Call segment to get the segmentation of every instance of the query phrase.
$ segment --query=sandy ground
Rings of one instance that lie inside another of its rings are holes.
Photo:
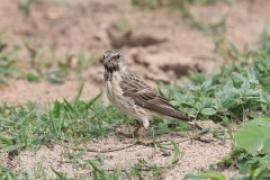
[[[24,46],[26,42],[38,52],[38,61],[42,63],[53,53],[59,59],[73,55],[77,55],[82,52],[94,58],[94,63],[81,74],[86,85],[81,98],[86,99],[94,97],[102,88],[102,70],[98,63],[98,56],[104,51],[113,47],[118,47],[124,55],[131,70],[139,74],[150,83],[154,85],[156,80],[169,83],[191,71],[197,71],[209,74],[218,70],[220,64],[225,63],[217,53],[212,40],[199,31],[188,26],[178,12],[167,9],[144,10],[133,7],[128,0],[108,0],[104,1],[94,0],[68,0],[62,3],[51,3],[41,2],[34,5],[31,9],[28,17],[23,16],[19,10],[16,0],[4,0],[0,5],[0,39],[10,47],[14,45]],[[234,4],[228,5],[221,3],[209,6],[192,6],[191,10],[195,16],[206,22],[216,22],[226,14],[226,37],[240,48],[252,47],[256,46],[257,39],[265,24],[269,23],[270,11],[270,2],[266,0],[237,0]],[[24,80],[11,80],[8,85],[0,89],[0,102],[13,104],[24,103],[29,101],[40,102],[50,102],[56,99],[70,99],[75,95],[82,81],[70,77],[63,85],[52,85],[45,82],[31,83]],[[219,161],[230,151],[231,143],[221,144],[215,141],[208,144],[195,141],[182,143],[179,146],[183,154],[179,164],[174,168],[163,173],[165,179],[176,179],[188,172],[207,168],[210,164]],[[38,152],[22,152],[17,159],[18,163],[16,169],[22,168],[33,169],[39,164],[46,167],[53,167],[58,170],[67,173],[69,177],[76,177],[80,175],[87,175],[88,171],[75,169],[70,163],[62,163],[68,150],[55,144],[52,148],[42,147]],[[126,166],[126,162],[135,162],[140,158],[161,163],[167,159],[151,148],[142,146],[136,146],[118,153],[110,153],[106,156],[112,157],[105,160],[107,165],[113,165]],[[119,146],[126,144],[114,137],[97,141],[101,148]],[[18,60],[21,64],[30,62],[30,53],[23,47],[19,53]],[[130,39],[122,41],[126,31],[132,34]],[[116,33],[114,27],[119,24],[123,26],[123,30]],[[84,159],[93,158],[96,154],[86,153]],[[89,147],[97,142],[89,142]],[[5,155],[1,154],[0,158],[5,159]],[[141,41],[142,37],[148,41]]]
[[[166,9],[148,10],[142,10],[131,6],[129,1],[117,0],[98,1],[92,0],[65,1],[61,3],[52,3],[40,2],[33,6],[28,17],[22,16],[15,0],[1,2],[0,7],[0,38],[10,46],[15,45],[23,46],[26,42],[39,53],[37,61],[45,61],[53,51],[55,57],[62,58],[83,52],[89,55],[95,55],[96,61],[100,54],[122,40],[120,36],[112,30],[112,24],[121,24],[133,34],[135,42],[142,38],[151,38],[158,41],[152,43],[148,41],[148,45],[142,46],[126,42],[122,43],[121,49],[131,70],[139,73],[142,77],[150,82],[157,80],[168,83],[192,71],[197,71],[207,73],[215,72],[223,61],[217,54],[212,40],[198,31],[188,26],[181,17],[178,12]],[[206,22],[216,22],[226,15],[226,37],[241,48],[255,46],[259,34],[262,30],[264,25],[269,22],[270,2],[262,0],[239,0],[231,5],[220,3],[208,6],[192,6],[191,10],[195,16]],[[63,86],[56,87],[42,82],[34,85],[27,82],[16,81],[11,83],[10,87],[1,90],[0,100],[5,102],[22,103],[31,100],[47,101],[59,98],[68,98],[76,92],[78,81],[69,79]],[[82,73],[88,87],[85,91],[85,98],[90,98],[96,95],[102,86],[102,70],[97,62]],[[24,63],[30,61],[30,53],[24,48],[20,52],[18,61]],[[28,89],[33,89],[34,94]]]
[[[14,161],[8,165],[16,171],[25,171],[30,173],[37,172],[41,169],[45,171],[49,176],[51,178],[56,177],[51,169],[54,169],[67,174],[68,178],[73,179],[77,179],[81,176],[89,176],[90,172],[88,168],[79,167],[78,164],[83,162],[81,160],[95,160],[98,156],[103,158],[103,164],[99,167],[106,170],[112,170],[116,167],[122,170],[127,169],[141,160],[145,160],[146,162],[162,166],[170,165],[174,154],[174,150],[168,150],[162,151],[158,148],[154,148],[150,146],[141,145],[137,145],[124,149],[113,152],[103,153],[95,153],[83,151],[75,151],[73,145],[67,144],[63,146],[59,145],[45,146],[36,151],[21,151]],[[194,140],[190,142],[188,135],[164,135],[156,140],[167,140],[166,143],[171,141],[180,142],[178,146],[181,153],[179,162],[171,168],[162,171],[161,178],[164,179],[182,179],[185,175],[185,174],[207,169],[209,165],[217,163],[220,159],[224,158],[231,151],[231,145],[230,141],[221,142],[209,134],[201,137],[202,139],[210,141],[207,143]],[[111,150],[127,146],[134,143],[135,139],[126,138],[122,136],[115,136],[115,134],[111,134],[107,138],[95,139],[90,142],[75,147],[95,149],[101,151],[110,149]],[[210,127],[213,129],[220,129],[220,127],[212,123],[207,121],[203,123],[203,127]],[[77,154],[78,158],[71,158],[70,154]],[[189,136],[193,136],[195,132],[189,134]],[[172,146],[166,146],[172,148]]]

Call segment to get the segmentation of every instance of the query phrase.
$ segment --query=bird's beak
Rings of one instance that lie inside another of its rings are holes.
[[[102,56],[99,60],[100,63],[103,64],[104,64],[104,58]]]

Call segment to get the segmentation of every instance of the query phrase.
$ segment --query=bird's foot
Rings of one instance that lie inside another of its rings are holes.
[[[139,137],[140,136],[139,131],[141,129],[142,125],[140,124],[138,125],[137,125],[133,133],[133,138]]]
[[[140,136],[136,138],[136,143],[142,145],[147,146],[153,143],[153,141],[151,141],[147,140],[144,136]]]

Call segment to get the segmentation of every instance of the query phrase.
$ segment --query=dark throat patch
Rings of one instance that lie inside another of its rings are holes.
[[[110,64],[106,66],[105,65],[105,70],[104,77],[105,81],[110,81],[112,80],[112,76],[114,72],[119,71],[119,65],[117,64]]]

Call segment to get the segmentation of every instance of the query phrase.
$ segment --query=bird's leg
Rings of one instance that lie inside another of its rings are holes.
[[[138,133],[139,131],[142,126],[142,124],[138,124],[135,129],[133,133],[134,137],[138,137]]]
[[[146,130],[149,128],[150,124],[148,119],[146,118],[145,117],[142,121],[142,124],[140,120],[139,123],[134,131],[134,133],[133,133],[135,137],[138,136],[138,132],[142,126],[143,128],[144,126],[145,131]]]
[[[138,126],[136,130],[135,128],[135,130],[134,135],[137,129],[137,132],[141,127],[143,127],[145,131],[144,132],[146,132],[148,129],[150,125],[149,121],[146,117],[145,120],[144,118],[142,122],[144,123],[140,124],[139,128]],[[143,135],[140,135],[136,136],[137,140],[137,143],[144,144],[149,144],[145,138],[145,133]]]

